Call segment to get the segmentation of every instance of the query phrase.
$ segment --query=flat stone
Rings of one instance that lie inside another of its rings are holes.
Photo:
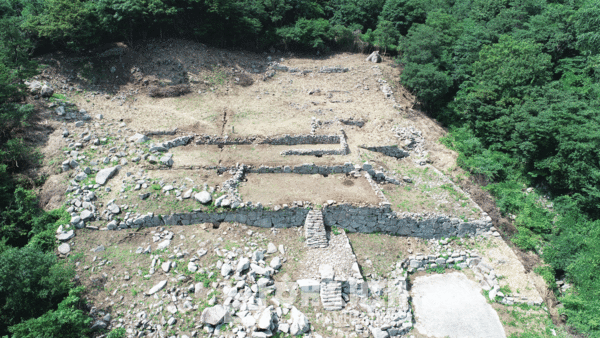
[[[57,235],[56,238],[61,241],[66,241],[71,239],[76,236],[75,235],[73,230],[68,230],[70,231],[63,232]]]
[[[107,168],[100,170],[96,175],[96,176],[95,180],[97,184],[104,185],[108,180],[109,179],[113,177],[118,170],[118,167],[114,166],[116,167]]]
[[[107,206],[107,210],[113,214],[119,214],[121,210],[119,206],[113,203]]]
[[[388,332],[375,327],[371,327],[370,330],[373,335],[374,338],[388,338],[389,336]]]
[[[158,250],[162,250],[168,247],[169,247],[171,241],[169,240],[166,240],[162,241],[162,242],[158,244],[157,249]]]
[[[87,210],[83,210],[80,215],[81,219],[84,221],[88,220],[92,218],[93,218],[93,213],[91,211]]]
[[[161,290],[166,286],[167,282],[167,280],[163,280],[158,283],[153,287],[149,290],[147,294],[150,295],[151,295]]]
[[[149,140],[147,136],[139,133],[136,133],[136,134],[130,137],[129,140],[130,142],[141,143],[142,143]]]
[[[102,245],[100,245],[95,248],[90,251],[97,253],[100,252],[105,251],[105,247]]]
[[[58,252],[61,254],[66,254],[70,252],[70,245],[66,243],[63,243],[58,246]]]
[[[320,283],[318,280],[310,279],[302,279],[297,281],[299,287],[302,292],[307,293],[319,293],[320,291]]]
[[[335,272],[332,266],[328,264],[321,264],[319,267],[319,272],[321,276],[321,279],[334,279],[335,273]]]
[[[251,315],[249,314],[242,318],[242,325],[246,327],[253,327],[255,324],[256,326],[256,319]]]

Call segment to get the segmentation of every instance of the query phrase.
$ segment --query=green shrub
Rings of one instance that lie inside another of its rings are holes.
[[[310,19],[300,18],[294,25],[277,29],[277,33],[287,44],[296,45],[301,48],[305,48],[321,50],[326,50],[326,43],[332,40],[333,36],[329,21],[322,19]]]
[[[85,314],[80,308],[82,304],[81,294],[84,287],[78,287],[70,290],[68,296],[58,304],[57,310],[50,310],[39,317],[26,320],[16,325],[10,327],[9,331],[13,334],[12,338],[48,338],[52,337],[73,338],[81,338],[88,337],[89,331],[89,325],[92,319]],[[112,337],[124,337],[124,335],[117,336]]]
[[[125,338],[126,336],[126,331],[124,327],[120,327],[120,328],[113,329],[107,336],[107,338]]]
[[[0,328],[0,336],[6,334],[6,329],[10,326],[17,324],[21,321],[40,316],[49,310],[54,309],[59,302],[67,295],[71,286],[71,281],[74,271],[58,263],[56,256],[52,253],[45,253],[33,247],[25,247],[23,248],[11,248],[4,251],[0,256],[0,274],[2,278],[0,285],[0,320],[3,324]]]

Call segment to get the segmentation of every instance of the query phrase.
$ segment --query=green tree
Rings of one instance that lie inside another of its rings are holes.
[[[76,338],[83,338],[88,337],[90,331],[89,326],[92,319],[85,314],[81,309],[83,302],[81,295],[83,287],[70,289],[68,296],[58,304],[57,310],[50,310],[39,317],[26,320],[9,328],[13,338],[28,338],[51,337]]]
[[[4,324],[1,329],[0,335],[7,334],[6,329],[10,326],[17,324],[21,321],[40,316],[49,310],[53,309],[68,293],[71,286],[71,279],[74,274],[73,271],[57,263],[57,259],[54,253],[44,253],[35,248],[26,247],[22,248],[11,248],[0,254],[0,274],[2,278],[0,282],[0,321]]]

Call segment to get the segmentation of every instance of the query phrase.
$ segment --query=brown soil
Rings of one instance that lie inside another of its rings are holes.
[[[242,183],[239,189],[243,200],[245,201],[260,202],[264,204],[278,204],[291,203],[295,201],[309,201],[315,204],[323,204],[329,200],[333,200],[339,203],[363,203],[376,204],[380,202],[368,182],[363,178],[356,178],[342,174],[329,175],[326,177],[319,175],[275,174],[247,174],[247,182]]]
[[[363,276],[375,274],[381,277],[386,275],[392,271],[398,261],[412,255],[421,254],[429,254],[429,250],[426,241],[422,239],[396,236],[376,233],[371,234],[353,233],[348,233],[347,235],[350,241],[353,250],[356,255]]]

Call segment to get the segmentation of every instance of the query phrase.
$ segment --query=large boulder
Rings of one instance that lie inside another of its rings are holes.
[[[137,133],[136,134],[132,136],[129,138],[129,142],[142,143],[149,140],[147,136],[143,134]]]
[[[109,179],[113,177],[118,170],[118,166],[114,166],[116,167],[106,168],[101,170],[96,174],[96,178],[95,180],[97,184],[104,185],[108,180]]]
[[[206,308],[202,313],[201,317],[201,321],[205,324],[207,324],[215,326],[221,323],[224,319],[227,313],[226,309],[220,304],[212,307]]]
[[[379,55],[379,51],[375,51],[369,55],[366,59],[367,62],[380,63],[382,60],[381,56]]]
[[[70,245],[66,243],[63,243],[59,245],[58,250],[60,254],[66,254],[70,252]]]
[[[56,237],[59,241],[67,241],[75,236],[73,229],[68,231],[59,233]]]
[[[310,328],[310,324],[308,318],[301,312],[295,307],[292,307],[291,313],[291,317],[292,323],[290,327],[290,335],[299,335],[308,332]]]
[[[375,327],[371,327],[370,329],[372,334],[374,338],[387,338],[389,337],[389,333],[388,332]]]
[[[257,325],[259,329],[265,330],[270,329],[273,323],[273,314],[271,310],[271,308],[266,308],[261,314],[258,320],[258,321]]]
[[[43,85],[41,89],[41,96],[47,98],[51,97],[54,93],[54,91],[52,87],[45,85]]]
[[[27,86],[31,94],[35,95],[40,93],[42,86],[43,86],[41,82],[39,81],[34,81],[28,82],[26,81],[25,83]]]
[[[221,270],[221,274],[223,277],[227,276],[231,273],[232,269],[232,266],[230,264],[226,263],[222,265]]]
[[[212,201],[212,197],[210,193],[206,191],[202,191],[194,195],[194,198],[201,203],[204,204],[210,203]]]
[[[250,261],[248,258],[244,257],[240,259],[237,265],[236,270],[237,273],[240,273],[246,270],[250,267]]]

